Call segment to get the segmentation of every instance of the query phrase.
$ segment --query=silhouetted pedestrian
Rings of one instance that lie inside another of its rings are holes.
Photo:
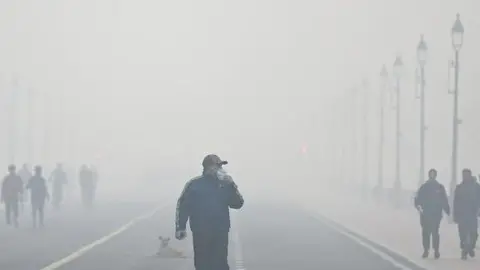
[[[54,170],[51,175],[49,181],[52,182],[52,203],[55,208],[58,209],[63,201],[64,187],[67,183],[67,175],[63,168],[62,164],[59,163]]]
[[[28,182],[29,180],[32,176],[32,174],[29,168],[28,164],[23,164],[21,169],[19,170],[18,175],[22,180],[24,187]],[[29,198],[28,193],[24,191],[22,195],[22,198],[20,198],[20,209],[23,213],[24,209],[26,203],[27,205]]]
[[[30,179],[25,189],[29,189],[31,193],[31,197],[30,199],[32,208],[33,228],[37,227],[38,224],[42,227],[44,226],[44,213],[45,201],[49,199],[49,195],[46,183],[46,179],[42,176],[42,166],[36,166],[34,170],[35,172],[34,176]],[[37,213],[38,215],[38,222],[37,221]]]
[[[463,260],[467,259],[467,254],[475,258],[475,248],[478,235],[478,219],[480,207],[480,185],[475,180],[470,169],[464,169],[462,172],[462,182],[455,188],[453,211],[454,221],[458,224],[461,252],[461,257]]]
[[[418,189],[415,199],[415,206],[418,210],[420,214],[420,221],[422,229],[422,242],[424,251],[422,257],[427,258],[429,254],[431,240],[434,251],[434,256],[437,260],[440,256],[439,247],[440,240],[439,229],[442,218],[442,212],[444,212],[448,215],[450,215],[450,209],[446,192],[444,186],[437,181],[437,172],[435,169],[431,169],[428,174],[428,180]]]
[[[92,171],[85,165],[83,165],[80,170],[79,175],[79,182],[81,190],[82,197],[82,201],[85,207],[89,208],[93,206],[94,194],[95,185],[94,181],[94,177]]]
[[[15,227],[18,227],[19,201],[22,197],[23,193],[23,184],[22,180],[16,173],[16,166],[11,164],[8,168],[8,175],[4,179],[2,185],[1,196],[1,200],[5,205],[6,224],[11,225],[13,214],[13,222]]]
[[[181,194],[177,204],[176,219],[176,238],[180,240],[186,238],[186,226],[187,220],[190,220],[190,226],[193,236],[194,258],[195,270],[228,270],[228,238],[230,226],[230,221],[229,208],[238,209],[242,207],[244,202],[243,198],[239,192],[237,186],[231,177],[225,173],[222,166],[229,162],[223,161],[216,155],[207,155],[203,161],[203,174],[189,181],[186,185]]]

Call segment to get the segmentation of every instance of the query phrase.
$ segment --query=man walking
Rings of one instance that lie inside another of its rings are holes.
[[[44,225],[44,211],[45,201],[49,199],[49,195],[46,183],[46,179],[42,176],[42,167],[36,165],[35,170],[35,174],[29,181],[25,189],[29,189],[31,193],[31,202],[33,223],[33,227],[36,228],[37,226],[37,212],[38,214],[38,218],[39,224],[42,228]]]
[[[453,213],[454,221],[458,224],[461,252],[461,259],[466,260],[468,255],[471,257],[475,257],[475,247],[478,236],[478,216],[480,208],[480,187],[475,180],[470,169],[464,169],[462,172],[462,183],[458,185],[455,190],[454,197]]]
[[[176,239],[181,240],[186,237],[186,226],[187,220],[189,220],[193,238],[194,254],[194,264],[196,270],[228,270],[228,238],[230,227],[230,219],[229,208],[239,209],[244,205],[244,200],[232,178],[223,171],[222,166],[228,164],[228,161],[223,161],[216,155],[211,154],[206,156],[202,163],[203,167],[203,171],[202,175],[191,180],[186,184],[178,200],[176,214]]]
[[[98,177],[99,179],[98,171],[96,167],[96,166],[91,165],[89,169],[90,169],[92,181],[92,201],[95,201],[98,184]]]
[[[79,173],[79,181],[81,190],[82,200],[83,203],[85,207],[90,208],[93,206],[93,202],[94,196],[93,198],[94,190],[95,187],[94,182],[93,175],[91,171],[86,165],[82,165],[82,166]]]
[[[66,173],[63,168],[62,164],[58,163],[55,169],[52,173],[49,180],[51,182],[53,182],[52,188],[53,190],[52,194],[53,206],[57,209],[59,209],[61,204],[63,200],[63,193],[64,187],[67,183],[67,177]]]
[[[18,175],[22,180],[24,186],[26,185],[32,176],[31,172],[30,172],[28,164],[23,164],[21,169],[19,170]],[[23,213],[25,205],[27,202],[28,204],[28,196],[27,192],[25,192],[22,194],[22,198],[20,200],[20,208]]]
[[[16,166],[11,164],[8,168],[8,175],[4,179],[2,184],[1,195],[1,200],[5,205],[5,209],[6,221],[7,225],[11,225],[12,219],[12,213],[13,215],[13,222],[15,227],[18,227],[19,201],[22,197],[23,191],[23,184],[22,180],[16,173]]]
[[[442,218],[442,212],[444,212],[448,215],[450,215],[450,208],[448,202],[448,200],[444,186],[437,181],[437,172],[435,169],[431,169],[428,174],[428,180],[418,189],[415,199],[415,206],[420,214],[420,219],[422,230],[422,242],[424,251],[422,257],[427,258],[429,254],[431,239],[434,252],[435,259],[440,258],[439,246],[440,238],[439,229]]]

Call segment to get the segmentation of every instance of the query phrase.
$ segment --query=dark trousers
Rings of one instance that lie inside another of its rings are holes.
[[[59,208],[61,203],[63,199],[63,188],[61,187],[55,187],[53,190],[53,198],[52,203],[55,208]]]
[[[463,251],[470,251],[475,249],[476,244],[478,237],[478,220],[475,218],[473,218],[469,220],[463,220],[458,222],[458,226],[460,241],[460,246]]]
[[[40,225],[43,226],[44,222],[44,207],[45,201],[43,200],[32,200],[32,210],[33,226],[36,227],[37,225],[37,212],[38,214],[38,220]]]
[[[6,200],[5,203],[5,210],[6,222],[9,226],[11,224],[12,218],[12,213],[13,215],[13,221],[15,226],[18,226],[19,205],[19,204],[18,200]]]
[[[429,251],[430,249],[430,244],[432,241],[432,246],[435,251],[439,251],[440,238],[439,231],[440,224],[441,220],[441,217],[430,217],[423,215],[421,217],[422,235],[422,239],[423,247],[425,251]]]
[[[194,260],[195,270],[229,270],[228,259],[228,243],[229,231],[204,231],[198,232],[193,232]]]
[[[25,203],[27,199],[27,197],[28,197],[26,193],[22,193],[24,194],[19,195],[19,212],[23,213],[25,209]]]
[[[93,206],[94,196],[94,191],[93,189],[88,187],[84,187],[83,189],[82,187],[82,199],[84,206],[88,207],[92,207]]]

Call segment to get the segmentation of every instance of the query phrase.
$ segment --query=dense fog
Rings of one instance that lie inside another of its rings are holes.
[[[451,193],[452,130],[454,73],[449,61],[454,60],[451,36],[452,26],[458,12],[465,28],[464,42],[459,54],[459,90],[458,183],[463,168],[469,168],[477,176],[480,126],[477,118],[480,80],[476,52],[480,45],[480,2],[472,0],[402,0],[296,0],[206,0],[202,1],[104,0],[0,0],[0,165],[6,175],[8,165],[42,165],[47,180],[57,163],[62,163],[68,176],[63,212],[46,208],[47,233],[34,236],[32,252],[42,258],[23,261],[24,255],[12,246],[9,260],[0,261],[0,269],[40,269],[101,236],[154,206],[169,205],[169,212],[141,230],[153,234],[173,235],[173,208],[187,181],[202,173],[202,158],[212,152],[230,163],[223,167],[230,173],[246,200],[246,227],[264,211],[252,201],[281,202],[292,207],[292,202],[328,213],[353,217],[362,211],[345,206],[354,194],[374,194],[380,182],[386,191],[394,187],[396,154],[396,110],[400,109],[400,176],[403,204],[410,206],[410,199],[430,168],[437,168],[439,182]],[[422,34],[428,48],[425,70],[425,174],[420,176],[420,114],[417,48]],[[79,171],[82,165],[93,166],[98,170],[97,211],[92,213],[80,212]],[[307,218],[287,209],[280,216],[286,219],[264,221],[278,224],[278,234],[284,220],[303,220],[294,226],[310,223]],[[25,234],[0,227],[0,233],[16,238],[9,243],[26,244]],[[404,62],[400,77],[394,78],[393,64],[397,56]],[[148,238],[138,232],[127,235],[130,241]],[[48,255],[40,252],[42,242],[51,243]],[[77,269],[121,269],[108,264],[98,268],[91,266]],[[29,214],[21,218],[20,227],[29,227]],[[246,237],[245,242],[253,250],[260,245]],[[388,77],[382,81],[381,67],[386,66]],[[117,254],[122,244],[107,248]],[[397,109],[396,78],[400,84]],[[363,219],[373,223],[374,218],[364,214]],[[382,106],[384,110],[383,130],[380,115]],[[136,252],[144,252],[139,243]],[[381,131],[384,135],[383,145],[380,140]],[[390,227],[376,224],[368,227]],[[60,266],[41,269],[54,270]],[[235,259],[242,257],[237,251]]]
[[[390,71],[396,54],[401,55],[405,64],[405,73],[401,81],[402,115],[402,180],[405,186],[415,188],[418,176],[418,103],[415,99],[414,76],[416,65],[415,51],[420,35],[424,33],[429,49],[426,69],[427,113],[427,167],[437,167],[442,181],[448,182],[451,138],[451,96],[447,94],[448,60],[452,59],[450,28],[456,12],[460,12],[468,28],[461,54],[460,111],[462,122],[460,136],[460,164],[475,167],[477,125],[475,121],[476,109],[476,58],[472,56],[479,44],[480,22],[474,14],[475,1],[446,1],[442,3],[431,1],[200,1],[107,1],[2,1],[1,6],[0,80],[2,103],[0,144],[4,150],[1,164],[26,162],[52,168],[56,162],[63,162],[74,173],[80,164],[98,164],[104,179],[102,188],[109,186],[136,185],[144,181],[163,189],[178,181],[186,181],[200,171],[199,162],[204,154],[212,152],[231,160],[230,169],[238,175],[241,185],[255,188],[274,183],[278,187],[293,188],[290,183],[301,181],[324,188],[328,182],[339,180],[336,169],[348,172],[344,180],[355,182],[362,166],[350,150],[353,119],[359,127],[358,142],[361,148],[362,129],[368,130],[368,166],[373,186],[377,164],[379,72],[383,63]],[[391,183],[393,167],[394,111],[386,109],[385,184]],[[360,102],[352,106],[353,88],[368,98],[368,124],[361,125]],[[308,179],[299,179],[298,170],[310,170]],[[360,87],[363,79],[369,80],[367,89]],[[393,96],[390,92],[385,103],[390,106]],[[307,154],[301,154],[302,147],[307,147]],[[347,154],[340,157],[341,147]]]

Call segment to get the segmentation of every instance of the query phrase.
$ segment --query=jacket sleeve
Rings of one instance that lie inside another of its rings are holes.
[[[461,208],[460,201],[461,203],[460,192],[458,185],[455,189],[454,193],[453,204],[453,215],[454,221],[458,221],[459,216],[459,211]]]
[[[190,180],[185,186],[177,202],[175,227],[177,231],[182,230],[186,230],[186,224],[188,220],[190,213],[189,214],[190,208],[189,210],[190,200],[190,195],[191,187],[193,180]]]
[[[480,217],[480,184],[477,183],[476,185],[477,191],[477,206],[478,208],[476,209],[479,209],[479,213],[478,214]]]
[[[2,181],[1,192],[1,198],[0,198],[2,202],[5,199],[7,190],[6,185],[7,185],[6,180],[6,179],[5,177]]]
[[[231,194],[230,196],[229,207],[233,209],[239,209],[243,206],[244,202],[244,199],[240,192],[239,193],[238,187],[235,182],[232,181],[231,184]]]
[[[441,200],[442,200],[441,204],[444,211],[447,215],[450,215],[450,207],[448,199],[445,188],[442,184],[441,188],[442,192],[442,196]]]
[[[415,196],[414,200],[414,204],[415,208],[418,208],[423,206],[424,195],[423,194],[423,186],[424,188],[423,184],[418,190]]]
[[[24,190],[24,184],[22,180],[18,175],[17,177],[16,186],[17,192],[22,194]]]
[[[43,181],[45,196],[48,198],[50,198],[50,194],[48,189],[47,180],[45,179],[43,179]]]

